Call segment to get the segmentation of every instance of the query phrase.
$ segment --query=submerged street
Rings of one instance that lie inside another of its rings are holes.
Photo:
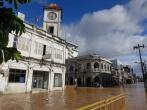
[[[128,85],[124,88],[84,88],[80,87],[76,89],[69,87],[66,88],[65,91],[57,91],[40,93],[28,94],[16,94],[0,95],[0,110],[74,110],[77,108],[82,107],[100,100],[123,93],[126,95],[126,110],[146,110],[147,106],[147,93],[144,92],[143,84],[141,83],[138,84]]]

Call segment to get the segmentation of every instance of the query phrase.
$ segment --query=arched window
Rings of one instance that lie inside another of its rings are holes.
[[[71,71],[73,71],[73,66],[71,65],[69,69]]]
[[[103,69],[103,63],[101,63],[101,69]]]
[[[95,62],[94,64],[94,68],[99,68],[99,63]]]
[[[72,85],[74,84],[74,81],[72,77],[70,77],[69,80],[69,84]]]
[[[87,63],[87,69],[90,69],[91,68],[91,64],[89,63]]]

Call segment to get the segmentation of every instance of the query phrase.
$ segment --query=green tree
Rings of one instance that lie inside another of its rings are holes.
[[[23,21],[16,16],[12,8],[7,8],[3,6],[1,6],[0,9],[0,64],[7,61],[11,59],[14,60],[18,61],[19,60],[22,58],[21,53],[16,49],[18,48],[11,47],[7,47],[9,39],[9,34],[12,33],[16,34],[16,36],[20,36],[21,34],[25,32],[25,24],[24,26]],[[18,9],[18,5],[20,4],[24,4],[29,2],[32,0],[4,0],[7,2],[11,4],[14,4],[14,8],[17,9]]]

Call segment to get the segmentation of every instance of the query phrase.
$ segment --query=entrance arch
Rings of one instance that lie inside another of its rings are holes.
[[[81,86],[81,78],[79,76],[78,81],[78,86]]]
[[[69,84],[72,85],[74,84],[73,79],[71,76],[69,79]]]
[[[92,78],[91,77],[87,77],[86,81],[86,85],[89,87],[92,86],[92,80],[91,82]]]
[[[99,85],[100,87],[100,77],[98,76],[97,75],[94,79],[94,86],[98,87]]]

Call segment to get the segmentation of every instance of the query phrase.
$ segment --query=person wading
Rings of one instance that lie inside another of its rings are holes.
[[[78,85],[77,82],[77,78],[74,79],[75,84],[75,88],[76,90]]]

